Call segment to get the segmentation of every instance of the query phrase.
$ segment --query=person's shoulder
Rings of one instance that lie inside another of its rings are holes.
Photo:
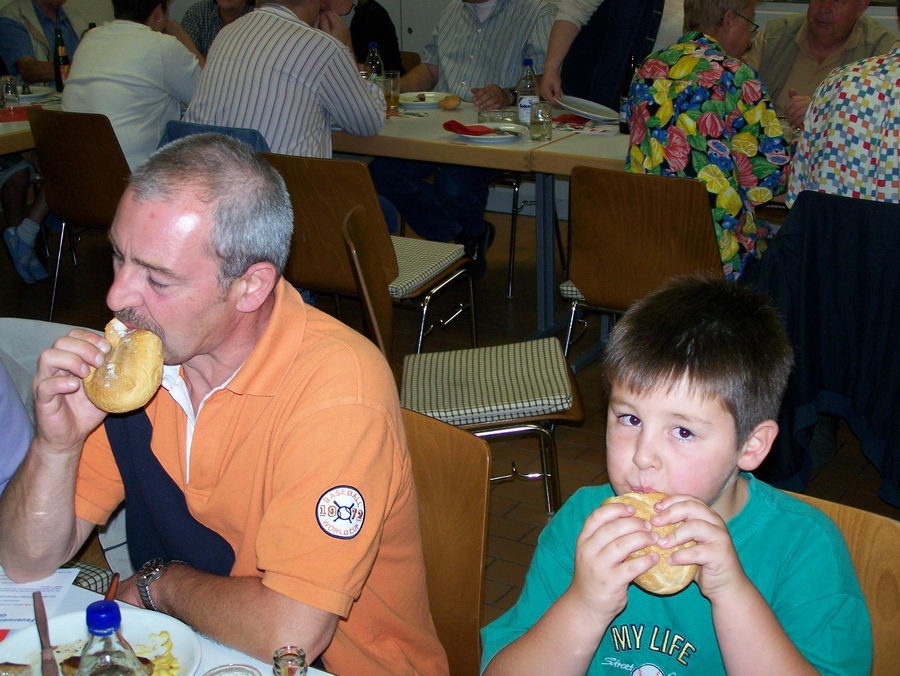
[[[759,480],[754,480],[752,498],[758,501],[763,510],[767,511],[770,518],[777,520],[783,532],[792,532],[802,538],[822,539],[823,536],[829,540],[843,540],[839,530],[835,523],[825,514],[814,506]]]
[[[880,43],[885,40],[888,45],[892,44],[897,41],[897,36],[893,33],[879,21],[869,16],[863,15],[858,19],[858,24],[863,32],[863,43]]]

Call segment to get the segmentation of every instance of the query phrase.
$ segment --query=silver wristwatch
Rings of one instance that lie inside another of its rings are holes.
[[[165,560],[161,558],[154,558],[142,565],[137,572],[135,578],[135,582],[143,607],[157,612],[158,610],[151,597],[150,588],[153,583],[161,578],[170,565],[170,561]]]

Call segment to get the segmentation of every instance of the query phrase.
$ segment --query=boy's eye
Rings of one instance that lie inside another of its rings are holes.
[[[629,414],[626,414],[619,416],[619,420],[623,425],[630,426],[638,426],[641,424],[641,420],[636,416]]]
[[[692,438],[694,436],[692,432],[686,428],[680,427],[676,427],[674,431],[676,437],[683,440]]]

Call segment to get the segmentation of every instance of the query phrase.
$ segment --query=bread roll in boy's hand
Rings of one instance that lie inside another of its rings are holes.
[[[84,379],[84,390],[89,400],[100,409],[110,413],[124,413],[142,407],[153,397],[160,385],[162,377],[163,349],[161,339],[150,331],[138,329],[130,330],[116,318],[106,324],[104,337],[112,347],[105,364],[97,368],[91,367],[90,372]]]
[[[693,564],[685,566],[669,564],[668,558],[674,552],[695,545],[696,541],[692,541],[670,548],[663,548],[654,544],[629,554],[629,559],[655,553],[659,556],[658,562],[646,572],[637,577],[634,582],[643,589],[656,594],[665,595],[675,594],[688,586],[695,576],[698,566]],[[668,496],[662,493],[638,493],[630,492],[606,499],[603,504],[612,503],[622,503],[632,505],[635,509],[635,516],[650,521],[656,514],[653,505]],[[680,523],[652,526],[652,531],[658,535],[660,539],[673,532]]]

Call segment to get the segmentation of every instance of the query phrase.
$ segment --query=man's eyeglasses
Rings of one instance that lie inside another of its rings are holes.
[[[759,30],[760,26],[754,22],[744,16],[738,12],[733,13],[748,23],[752,26],[751,34],[755,34]]]

